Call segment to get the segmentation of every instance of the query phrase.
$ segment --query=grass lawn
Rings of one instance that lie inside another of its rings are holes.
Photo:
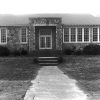
[[[37,73],[40,68],[40,66],[37,66],[37,65],[33,63],[33,57],[10,57],[6,58],[8,57],[2,57],[4,58],[0,58],[0,100],[24,100],[22,99],[25,94],[26,90],[29,88],[31,79],[34,79],[36,77]]]
[[[64,61],[61,65],[57,66],[65,73],[63,74],[67,74],[70,77],[77,80],[77,85],[87,93],[89,94],[91,98],[90,100],[99,100],[100,98],[100,56],[66,56],[65,58],[64,56]]]

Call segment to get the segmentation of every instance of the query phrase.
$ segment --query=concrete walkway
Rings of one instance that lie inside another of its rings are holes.
[[[76,81],[72,79],[71,80],[68,76],[64,75],[62,71],[61,70],[60,71],[58,67],[54,66],[46,66],[42,68],[39,72],[35,80],[32,80],[32,86],[30,86],[29,91],[28,89],[24,98],[24,100],[87,100],[86,94],[76,86]]]

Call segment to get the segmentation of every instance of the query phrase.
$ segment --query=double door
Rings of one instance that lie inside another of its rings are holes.
[[[39,41],[39,49],[52,49],[52,34],[51,33],[47,34],[41,34],[40,32]]]

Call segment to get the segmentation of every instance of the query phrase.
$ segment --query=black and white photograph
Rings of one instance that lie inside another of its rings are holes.
[[[100,0],[0,0],[0,100],[100,100]]]

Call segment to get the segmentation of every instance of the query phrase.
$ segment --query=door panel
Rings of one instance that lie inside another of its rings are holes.
[[[45,37],[40,37],[40,49],[46,48],[45,47]]]
[[[51,47],[52,43],[51,45],[52,42],[51,37],[46,37],[46,48],[53,48]]]
[[[39,43],[40,41],[40,44],[39,48],[42,49],[52,49],[52,37],[50,36],[45,36],[47,35],[43,36],[40,36]]]

